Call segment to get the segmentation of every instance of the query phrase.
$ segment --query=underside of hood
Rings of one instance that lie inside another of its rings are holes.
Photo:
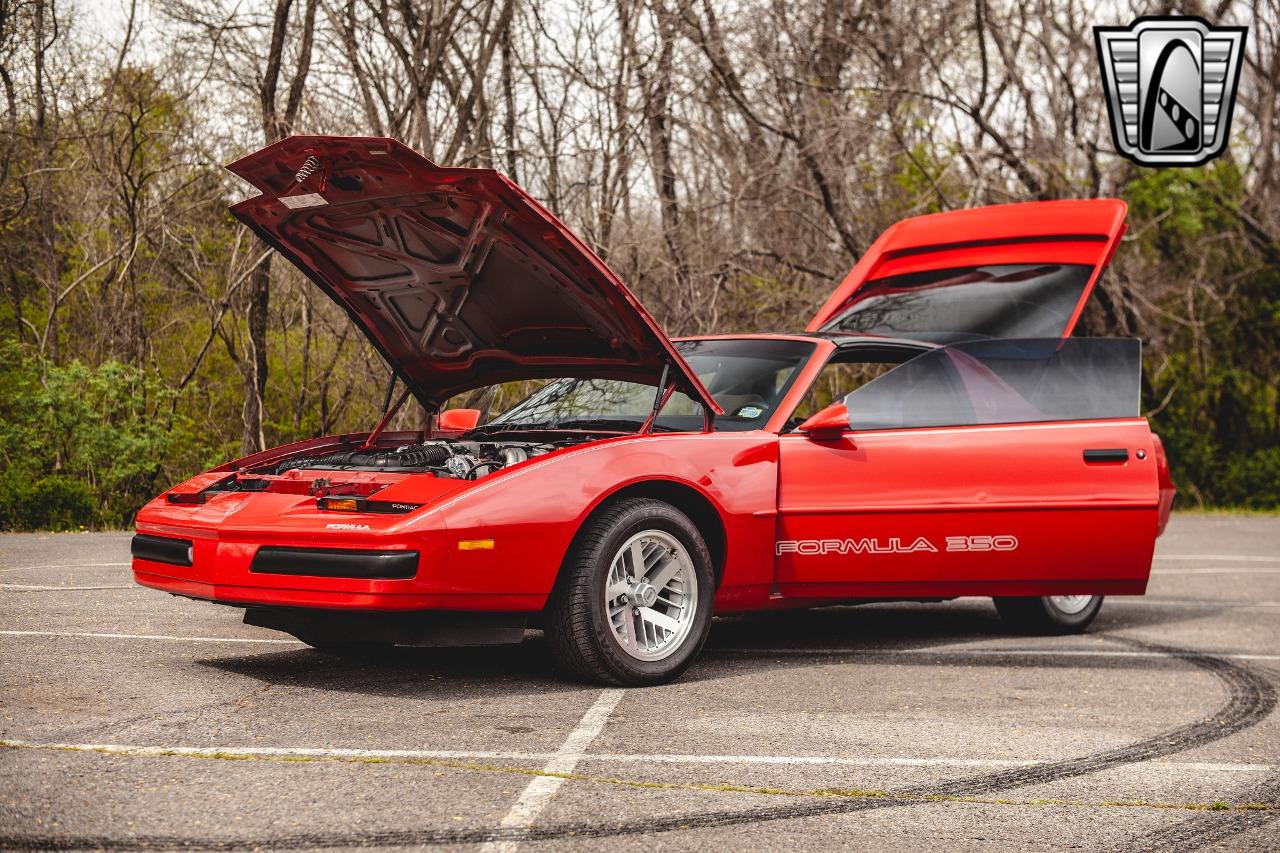
[[[395,140],[379,138],[303,136],[288,138],[227,166],[262,193],[234,205],[230,210],[342,306],[424,406],[434,409],[459,392],[507,381],[562,376],[613,378],[655,384],[669,367],[669,378],[715,413],[719,408],[648,312],[606,264],[554,216],[503,175],[493,170],[439,167]]]

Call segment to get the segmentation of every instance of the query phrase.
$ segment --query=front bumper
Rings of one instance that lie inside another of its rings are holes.
[[[134,545],[133,574],[138,584],[177,595],[232,605],[363,611],[461,610],[466,611],[539,611],[545,603],[546,593],[480,591],[463,587],[446,569],[445,536],[419,535],[399,542],[386,537],[348,535],[304,542],[262,535],[259,542],[206,530],[166,528],[140,530]]]

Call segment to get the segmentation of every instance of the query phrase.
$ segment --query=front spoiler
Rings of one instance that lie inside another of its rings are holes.
[[[424,647],[445,647],[517,644],[522,641],[527,619],[526,614],[511,612],[444,612],[352,613],[298,608],[256,607],[246,608],[243,623],[288,633],[311,645],[342,644],[388,644]]]

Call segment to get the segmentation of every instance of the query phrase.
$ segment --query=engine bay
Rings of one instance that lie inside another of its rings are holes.
[[[429,473],[439,477],[474,480],[508,467],[545,454],[572,443],[580,443],[580,438],[575,441],[493,441],[453,439],[440,439],[388,448],[363,448],[290,458],[275,465],[270,472],[279,475],[298,470],[349,471],[403,473]]]
[[[176,504],[203,504],[216,495],[230,493],[266,493],[304,495],[317,498],[321,509],[357,509],[378,512],[402,512],[416,508],[417,504],[380,502],[376,496],[388,487],[414,476],[473,481],[563,448],[595,440],[604,436],[579,432],[554,434],[538,433],[535,441],[521,437],[427,438],[420,432],[385,436],[380,443],[368,447],[361,436],[353,436],[350,441],[321,446],[237,470],[198,492],[170,492],[167,501]]]

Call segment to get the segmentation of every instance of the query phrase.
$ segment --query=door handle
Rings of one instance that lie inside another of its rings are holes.
[[[1083,458],[1086,463],[1127,462],[1129,457],[1128,449],[1123,448],[1096,448],[1083,450]]]

